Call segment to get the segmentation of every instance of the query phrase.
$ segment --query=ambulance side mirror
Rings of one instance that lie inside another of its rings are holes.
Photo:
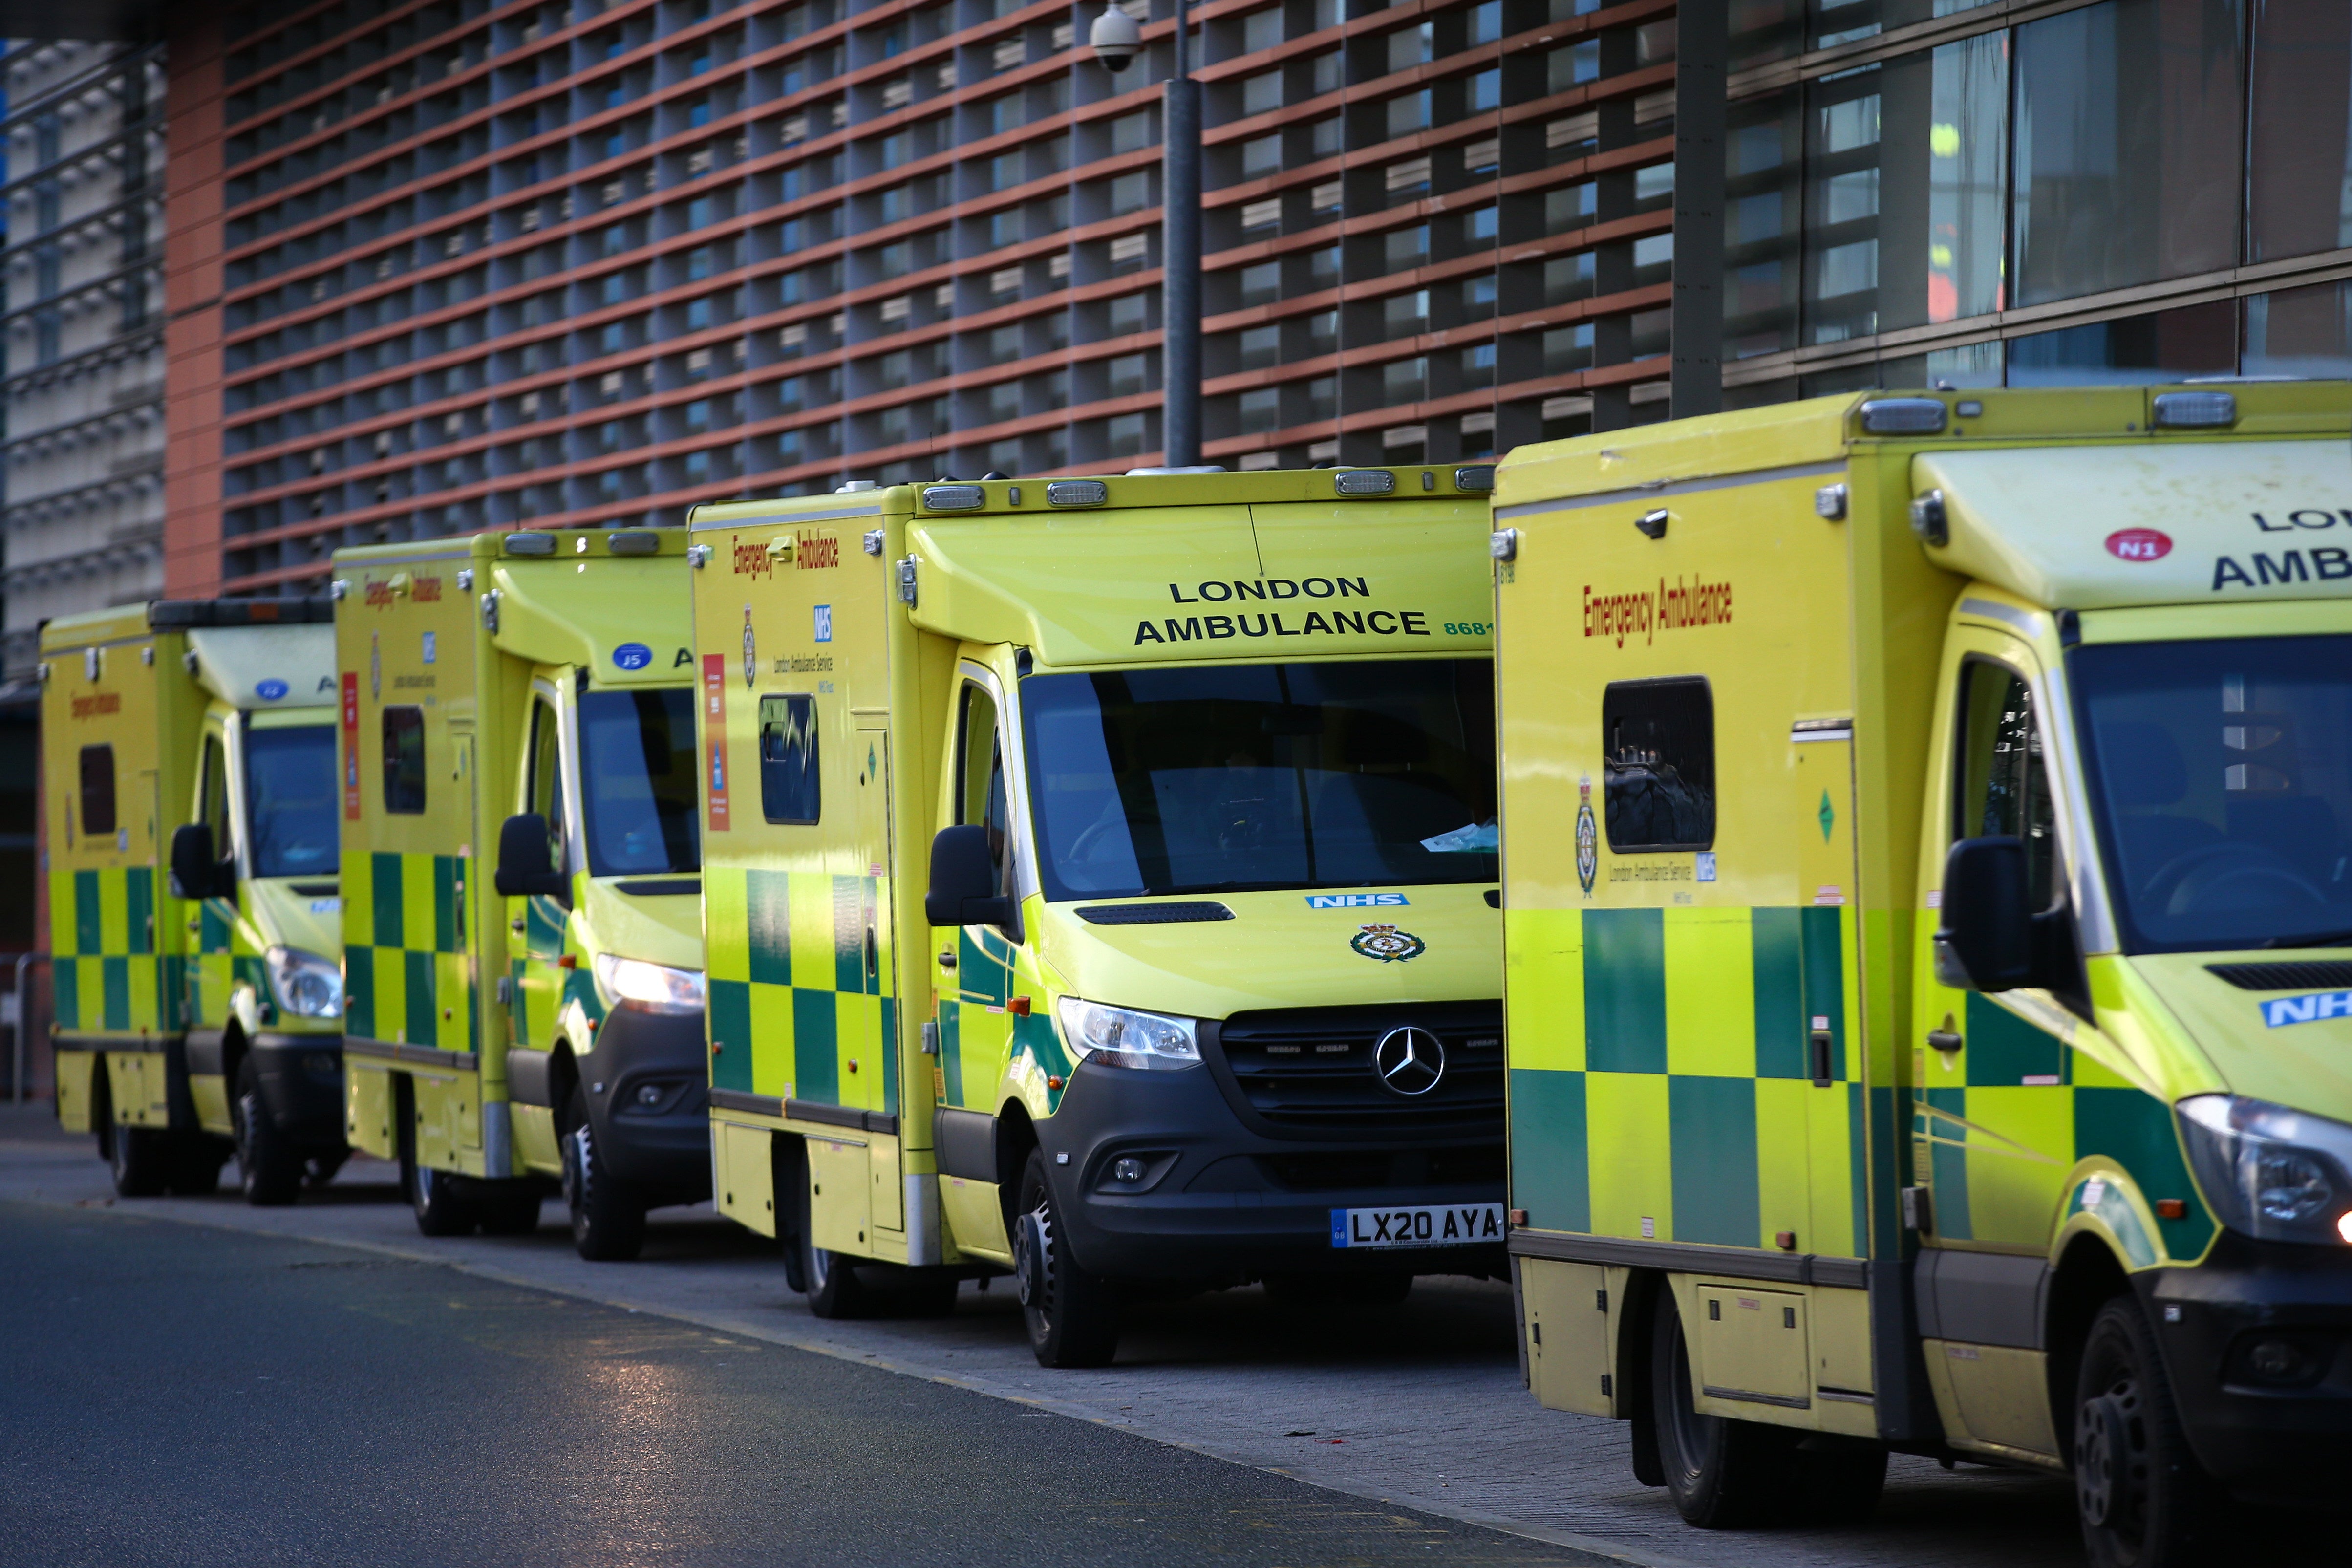
[[[996,891],[996,860],[989,846],[986,827],[976,825],[959,825],[941,829],[933,838],[929,881],[925,902],[926,917],[934,927],[974,925],[1013,926],[1017,919],[1015,900]]]
[[[538,894],[565,899],[570,893],[570,880],[553,868],[549,850],[549,831],[546,817],[534,812],[509,816],[501,826],[493,886],[500,896],[516,897]]]
[[[192,900],[231,895],[235,890],[235,868],[215,859],[209,824],[193,823],[176,827],[171,839],[169,870],[170,890],[174,898]]]
[[[2033,922],[2024,844],[2016,837],[1985,837],[1955,842],[1948,857],[1941,898],[1941,921],[1936,938],[1938,980],[1990,994],[2035,984]]]

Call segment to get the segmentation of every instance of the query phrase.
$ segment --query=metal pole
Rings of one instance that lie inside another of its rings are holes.
[[[1164,84],[1163,297],[1163,462],[1170,467],[1191,467],[1201,463],[1200,258],[1201,255],[1201,105],[1199,83],[1189,76],[1187,0],[1174,0],[1175,38],[1173,76]]]
[[[26,971],[28,964],[45,956],[37,952],[30,952],[15,955],[14,982],[17,1018],[13,1033],[12,1091],[13,1102],[19,1107],[26,1102],[25,1084],[26,1069],[26,1033],[31,1020],[26,988]]]

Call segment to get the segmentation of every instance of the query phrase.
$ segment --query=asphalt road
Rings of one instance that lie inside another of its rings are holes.
[[[19,1380],[0,1379],[0,1563],[192,1562],[317,1562],[357,1541],[372,1568],[505,1552],[522,1562],[832,1562],[1054,1561],[1115,1538],[1135,1561],[1207,1555],[1218,1562],[1552,1561],[1700,1568],[2078,1568],[2083,1560],[2063,1478],[1896,1456],[1874,1518],[1849,1527],[1700,1532],[1680,1523],[1664,1495],[1631,1479],[1624,1426],[1538,1408],[1518,1380],[1507,1288],[1488,1281],[1423,1280],[1402,1306],[1351,1312],[1300,1311],[1248,1289],[1134,1308],[1115,1366],[1052,1373],[1029,1357],[1010,1290],[967,1288],[950,1317],[824,1322],[785,1286],[773,1246],[699,1208],[656,1211],[641,1262],[590,1265],[574,1255],[558,1203],[530,1237],[427,1239],[417,1233],[386,1165],[362,1158],[294,1207],[255,1210],[235,1196],[117,1200],[91,1146],[31,1107],[0,1110],[0,1314]],[[2239,1536],[2245,1556],[2292,1563],[2345,1561],[2339,1527],[2306,1533],[2266,1527]],[[293,1384],[304,1409],[280,1413],[281,1381]]]
[[[0,1399],[0,1554],[15,1565],[561,1563],[1216,1564],[1593,1563],[1605,1559],[1340,1494],[953,1387],[424,1264],[275,1237],[197,1229],[131,1215],[0,1203],[0,1334],[15,1352]]]

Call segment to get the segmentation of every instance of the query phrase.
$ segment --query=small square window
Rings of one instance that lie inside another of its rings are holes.
[[[117,831],[116,779],[113,753],[110,743],[81,747],[79,757],[79,774],[82,831],[89,835],[111,835]]]
[[[1602,716],[1607,837],[1613,853],[1704,849],[1712,847],[1716,818],[1711,688],[1703,677],[1612,682],[1603,689]],[[1601,635],[1615,635],[1620,628],[1611,626]]]
[[[425,805],[425,729],[421,708],[414,706],[386,706],[382,714],[384,810],[390,814],[422,815]]]
[[[819,773],[819,737],[814,696],[808,695],[762,696],[759,709],[759,749],[762,813],[768,823],[808,826],[817,824],[821,816],[821,778]]]

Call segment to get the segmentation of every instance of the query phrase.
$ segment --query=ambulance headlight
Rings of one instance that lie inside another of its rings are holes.
[[[2261,1239],[2337,1244],[2349,1238],[2342,1225],[2352,1214],[2352,1126],[2269,1102],[2220,1094],[2193,1096],[2177,1105],[2184,1143],[2200,1186],[2219,1217],[2231,1228]]]
[[[272,994],[280,1012],[299,1016],[329,1018],[339,1016],[342,1011],[343,985],[340,967],[331,960],[304,951],[274,945],[265,953],[265,967]]]
[[[1201,1061],[1193,1020],[1121,1008],[1066,996],[1058,1000],[1056,1011],[1067,1047],[1075,1061],[1090,1060],[1105,1066],[1141,1069],[1173,1069],[1195,1066]]]
[[[701,1013],[705,1005],[705,980],[701,972],[678,969],[604,953],[595,956],[593,969],[599,995],[608,1008],[626,1006],[660,1014],[679,1015]]]

